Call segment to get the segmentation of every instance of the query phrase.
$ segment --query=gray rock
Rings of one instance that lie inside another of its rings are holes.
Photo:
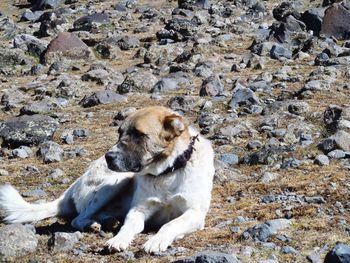
[[[350,134],[344,131],[339,131],[331,137],[334,140],[336,147],[347,152],[349,152],[350,150]]]
[[[81,237],[82,239],[82,234],[78,231],[73,233],[60,232],[56,232],[53,237],[53,247],[54,251],[59,251],[61,252],[66,251],[70,251],[79,240]]]
[[[224,90],[224,86],[222,84],[220,80],[217,76],[212,76],[207,79],[203,81],[200,91],[200,96],[218,96],[222,94]]]
[[[116,92],[109,90],[102,90],[104,91],[99,91],[90,95],[86,97],[80,102],[83,107],[91,107],[102,104],[107,104],[115,102],[124,102],[128,99],[124,96],[116,93]]]
[[[132,36],[124,35],[126,36],[122,36],[118,39],[117,44],[121,50],[130,50],[130,49],[139,47],[140,43],[140,42],[137,37]]]
[[[110,74],[107,70],[103,69],[93,69],[84,74],[81,78],[84,81],[93,81],[98,83],[96,84],[105,85],[106,85],[109,78]]]
[[[349,156],[350,154],[350,153],[346,154],[348,153],[342,150],[334,150],[330,152],[327,155],[329,158],[338,159],[346,158],[348,154]]]
[[[266,223],[272,230],[272,232],[276,232],[280,230],[282,230],[289,227],[291,224],[292,223],[291,220],[286,219],[282,218],[280,219],[275,219],[267,221]]]
[[[315,254],[310,254],[312,255],[308,255],[306,258],[309,262],[314,263],[322,263],[322,262],[319,255]]]
[[[279,174],[267,172],[265,172],[262,176],[260,180],[263,183],[267,184],[275,180],[279,177]]]
[[[35,11],[33,12],[29,9],[27,9],[22,13],[21,17],[21,21],[36,21],[40,18],[43,13],[43,11]]]
[[[155,84],[151,91],[152,93],[165,92],[169,92],[174,91],[181,88],[185,88],[189,86],[191,84],[189,80],[190,76],[187,74],[183,72],[175,72],[177,73],[172,73],[164,77]]]
[[[23,145],[37,145],[47,140],[50,140],[55,132],[59,125],[56,120],[47,116],[41,115],[34,115],[30,116],[24,115],[25,116],[15,117],[6,122],[0,124],[0,137],[2,137],[5,144],[9,145],[11,147],[15,147]]]
[[[7,170],[3,169],[0,168],[0,176],[9,176],[9,172]]]
[[[109,19],[107,15],[107,14],[100,13],[96,13],[90,15],[84,16],[76,20],[73,24],[73,30],[76,31],[91,31],[89,32],[97,31],[99,26],[104,24],[108,24],[110,20]]]
[[[314,163],[322,166],[326,166],[329,165],[330,162],[328,157],[326,155],[320,154],[322,155],[317,155],[314,161]]]
[[[297,102],[293,102],[288,105],[288,111],[293,114],[298,115],[302,115],[308,112],[309,111],[309,107],[308,103],[301,101],[295,101]]]
[[[240,262],[236,257],[231,254],[221,253],[223,252],[207,251],[203,251],[191,257],[178,260],[171,262],[174,263],[238,263]]]
[[[328,252],[325,258],[324,263],[346,263],[350,262],[350,246],[342,243],[338,243],[332,250]]]
[[[5,225],[0,228],[0,261],[5,262],[11,261],[15,262],[14,258],[24,256],[35,251],[38,245],[38,241],[32,228],[23,225],[17,224],[11,225]]]
[[[232,109],[236,109],[237,107],[244,106],[248,107],[257,104],[261,103],[260,102],[259,98],[257,97],[253,91],[249,89],[242,86],[243,85],[238,84],[233,91],[233,93],[232,98],[230,102],[230,106]]]
[[[43,101],[39,101],[31,103],[25,106],[20,109],[20,114],[23,115],[45,114],[49,113],[58,106],[51,100],[41,100]]]
[[[49,173],[48,178],[52,179],[56,179],[63,176],[64,175],[64,171],[58,168],[57,169],[51,170]]]
[[[220,160],[225,163],[231,165],[233,165],[238,164],[239,160],[238,156],[234,154],[226,153],[228,154],[223,154],[220,156]]]
[[[151,91],[151,90],[157,82],[158,80],[151,72],[147,71],[137,71],[127,75],[123,83],[119,85],[117,91],[121,94],[125,94],[131,92],[145,92],[147,93]]]
[[[57,162],[61,161],[63,158],[63,154],[64,152],[60,145],[52,141],[47,141],[39,146],[38,154],[42,157],[44,162],[46,163]]]
[[[28,157],[32,155],[33,153],[31,149],[29,147],[25,146],[20,146],[20,147],[13,150],[12,153],[15,157],[21,158],[23,159]]]
[[[46,192],[44,190],[40,189],[34,189],[36,190],[27,191],[23,193],[22,192],[22,196],[27,197],[43,197],[47,196]]]
[[[292,57],[292,52],[288,49],[282,45],[278,44],[275,44],[271,49],[270,54],[271,58],[275,59],[279,59],[279,60],[284,58],[285,59],[291,59]]]
[[[30,65],[31,67],[31,63],[32,61],[27,57],[22,49],[11,49],[1,48],[0,46],[0,74],[9,75],[13,75],[18,74],[20,64],[22,68],[23,65]]]
[[[28,34],[19,34],[21,35],[17,35],[14,39],[14,46],[15,48],[19,48],[26,52],[28,52],[32,54],[40,57],[46,49],[48,45],[48,43],[33,36]]]
[[[251,238],[255,241],[257,241],[266,242],[270,236],[276,234],[270,226],[264,223],[262,224],[258,224],[254,226],[249,228],[245,231],[243,233],[241,236],[241,238],[246,240]]]
[[[281,248],[281,252],[285,254],[298,254],[298,251],[293,248],[294,247],[288,246],[284,246]]]
[[[304,23],[305,23],[307,31],[312,30],[314,35],[318,37],[321,30],[322,23],[324,15],[325,8],[312,8],[308,10],[307,10],[302,14],[301,19]]]

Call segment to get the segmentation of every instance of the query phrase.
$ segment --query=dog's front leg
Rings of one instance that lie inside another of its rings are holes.
[[[130,210],[125,219],[124,225],[121,228],[117,235],[106,242],[106,246],[112,251],[121,251],[126,249],[130,244],[136,235],[137,234],[142,232],[144,228],[144,223],[146,219],[146,215],[142,212],[138,210],[134,208]]]
[[[175,239],[181,238],[186,234],[202,229],[204,226],[205,212],[204,214],[200,211],[193,209],[189,209],[184,213],[180,216],[169,222],[161,227],[157,234],[152,237],[145,243],[144,248],[147,253],[157,252],[164,251],[168,248]]]

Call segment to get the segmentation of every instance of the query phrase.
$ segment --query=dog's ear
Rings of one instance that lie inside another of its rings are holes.
[[[165,130],[174,136],[173,136],[173,138],[178,136],[182,134],[186,127],[183,117],[174,114],[166,117],[165,118],[163,122],[164,130]]]

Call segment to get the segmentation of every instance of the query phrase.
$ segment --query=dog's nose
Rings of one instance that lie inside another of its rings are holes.
[[[117,157],[117,153],[112,151],[110,151],[106,153],[105,156],[106,162],[109,163],[113,162],[113,160]]]

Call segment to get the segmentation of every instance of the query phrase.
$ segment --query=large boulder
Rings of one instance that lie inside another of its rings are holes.
[[[80,39],[75,35],[71,33],[66,32],[58,33],[58,36],[51,41],[46,51],[45,56],[45,62],[49,64],[54,63],[52,62],[58,61],[64,58],[72,60],[90,60],[94,58],[93,54],[89,47]]]
[[[333,36],[339,40],[348,39],[350,38],[350,11],[347,9],[341,4],[334,4],[328,8],[325,12],[321,29],[320,34],[322,34],[328,37]]]
[[[0,136],[5,144],[11,147],[18,147],[22,145],[37,145],[47,140],[51,140],[54,133],[59,125],[58,121],[48,116],[42,115],[36,114],[38,115],[24,115],[19,117],[15,117],[7,121],[0,124]]]
[[[38,241],[33,231],[34,229],[29,227],[18,224],[12,225],[7,225],[0,228],[0,262],[6,262],[11,261],[15,262],[14,258],[26,255],[35,251],[38,245]]]

